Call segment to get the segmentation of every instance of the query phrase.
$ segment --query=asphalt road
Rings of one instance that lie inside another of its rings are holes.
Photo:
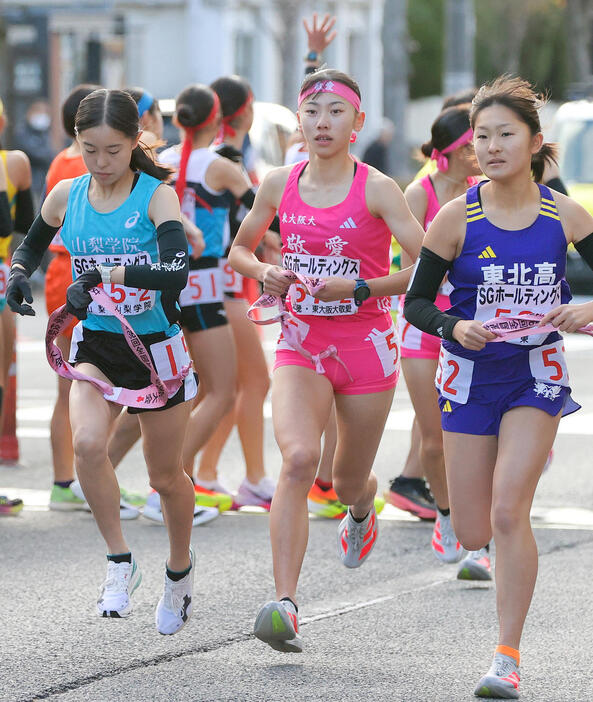
[[[55,392],[55,380],[45,361],[42,339],[46,318],[42,315],[19,320],[19,428],[21,467],[0,466],[0,493],[24,497],[26,508],[18,517],[0,520],[0,610],[3,616],[0,643],[0,701],[51,699],[68,701],[363,700],[398,702],[462,702],[472,700],[475,682],[488,669],[496,639],[495,586],[455,580],[456,568],[439,564],[430,551],[431,527],[389,507],[380,518],[380,538],[366,566],[353,572],[341,567],[336,554],[336,522],[313,520],[299,592],[304,650],[302,654],[278,654],[250,634],[257,608],[273,595],[267,514],[233,512],[194,530],[193,542],[197,552],[194,616],[185,629],[174,637],[160,637],[154,626],[154,610],[161,592],[167,542],[165,530],[142,519],[125,523],[125,530],[145,579],[134,597],[134,614],[127,620],[102,620],[95,615],[96,594],[105,572],[104,547],[90,514],[49,512],[47,506],[51,476],[48,421]],[[532,514],[540,553],[540,573],[522,644],[522,701],[527,702],[590,702],[593,698],[590,653],[593,647],[590,577],[593,554],[593,486],[590,478],[593,424],[592,338],[572,337],[567,340],[568,363],[576,398],[584,409],[561,423],[553,465],[541,480]],[[398,389],[376,464],[382,490],[404,464],[412,413],[403,381]],[[128,490],[148,489],[141,451],[136,447],[120,467],[120,481]],[[241,481],[242,462],[238,440],[233,436],[222,458],[221,475],[232,488]],[[279,471],[279,455],[267,421],[266,466],[274,477]]]

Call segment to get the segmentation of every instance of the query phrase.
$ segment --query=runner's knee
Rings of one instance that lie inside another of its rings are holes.
[[[296,484],[302,484],[308,490],[312,484],[319,461],[320,457],[320,453],[319,449],[308,448],[301,445],[287,448],[283,452],[283,465],[281,479],[289,481]]]
[[[507,498],[504,497],[494,502],[491,513],[492,529],[495,535],[503,536],[509,536],[516,532],[521,526],[523,522],[529,523],[529,514],[523,514],[519,506],[515,504]]]
[[[360,500],[361,496],[365,489],[367,481],[354,481],[351,479],[344,479],[339,476],[335,476],[333,480],[333,487],[339,499],[343,504],[350,505],[355,503]]]
[[[73,437],[73,447],[74,453],[77,458],[78,470],[86,465],[95,465],[99,460],[101,462],[107,458],[107,443],[104,437],[97,434],[93,435],[87,430],[78,430]]]

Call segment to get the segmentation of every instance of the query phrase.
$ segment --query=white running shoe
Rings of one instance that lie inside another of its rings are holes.
[[[138,518],[140,515],[140,510],[127,502],[120,495],[120,520],[132,520]],[[80,499],[84,500],[84,502],[80,508],[91,513],[91,508],[86,500],[79,481],[76,480],[71,483],[70,488],[75,496]]]
[[[354,520],[349,507],[346,515],[341,521],[338,530],[338,548],[341,561],[347,568],[355,568],[362,565],[374,547],[378,534],[378,525],[375,507],[373,507],[365,519],[361,523]]]
[[[164,517],[161,508],[160,497],[158,493],[154,491],[149,494],[142,515],[150,520],[164,525]],[[214,507],[209,507],[198,505],[194,505],[194,516],[192,526],[197,526],[205,524],[218,517],[220,513],[218,509]]]
[[[264,476],[257,484],[253,484],[245,478],[240,485],[235,500],[236,507],[247,506],[258,506],[270,510],[271,504],[277,484],[268,476]]]
[[[432,549],[438,559],[445,563],[454,563],[458,562],[465,556],[466,552],[457,539],[452,526],[450,515],[444,515],[437,509],[437,517],[434,525],[432,543]]]
[[[297,611],[291,602],[283,600],[281,601],[270,601],[261,608],[256,618],[254,626],[254,635],[274,649],[283,652],[293,652],[298,653],[302,652],[303,644],[299,631]]]
[[[165,581],[164,592],[156,608],[155,619],[157,630],[164,635],[172,635],[178,632],[187,622],[191,617],[193,609],[193,587],[195,564],[195,555],[193,549],[190,545],[190,558],[191,568],[188,574],[178,581],[170,580],[165,571]]]
[[[130,615],[132,610],[131,596],[141,582],[142,576],[133,557],[131,562],[117,563],[113,561],[108,561],[106,578],[102,585],[97,603],[98,614],[103,617],[124,618]]]
[[[509,699],[519,699],[520,669],[513,657],[507,656],[501,653],[495,653],[493,662],[487,674],[481,678],[474,692],[475,696],[479,697]]]
[[[485,548],[468,552],[468,555],[459,564],[457,575],[457,579],[464,580],[468,580],[487,581],[492,580],[490,558],[489,553]]]

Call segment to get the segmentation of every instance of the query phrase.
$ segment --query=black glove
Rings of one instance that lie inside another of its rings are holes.
[[[168,289],[161,292],[161,304],[164,312],[170,324],[176,324],[180,319],[181,313],[177,303],[180,292],[177,290],[172,290]]]
[[[31,288],[27,274],[22,268],[16,266],[11,268],[8,280],[6,300],[8,305],[13,312],[23,315],[34,316],[35,312],[30,304],[23,304],[23,298],[28,303],[33,303],[33,298]]]
[[[88,291],[90,288],[98,286],[101,282],[101,273],[96,269],[92,269],[84,272],[68,287],[66,297],[66,308],[69,313],[77,317],[78,319],[83,320],[87,318],[87,307],[92,301],[92,297]]]

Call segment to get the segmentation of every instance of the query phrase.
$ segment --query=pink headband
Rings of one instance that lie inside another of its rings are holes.
[[[473,130],[470,128],[456,140],[451,144],[441,151],[434,149],[431,154],[431,159],[436,161],[438,170],[443,172],[448,170],[448,160],[445,155],[452,152],[458,148],[472,141],[473,137]]]
[[[350,88],[343,83],[327,80],[325,81],[318,81],[313,85],[304,91],[300,93],[298,100],[298,107],[300,107],[303,101],[308,97],[313,94],[325,92],[333,93],[343,98],[352,104],[357,113],[360,111],[360,98],[355,91]]]

